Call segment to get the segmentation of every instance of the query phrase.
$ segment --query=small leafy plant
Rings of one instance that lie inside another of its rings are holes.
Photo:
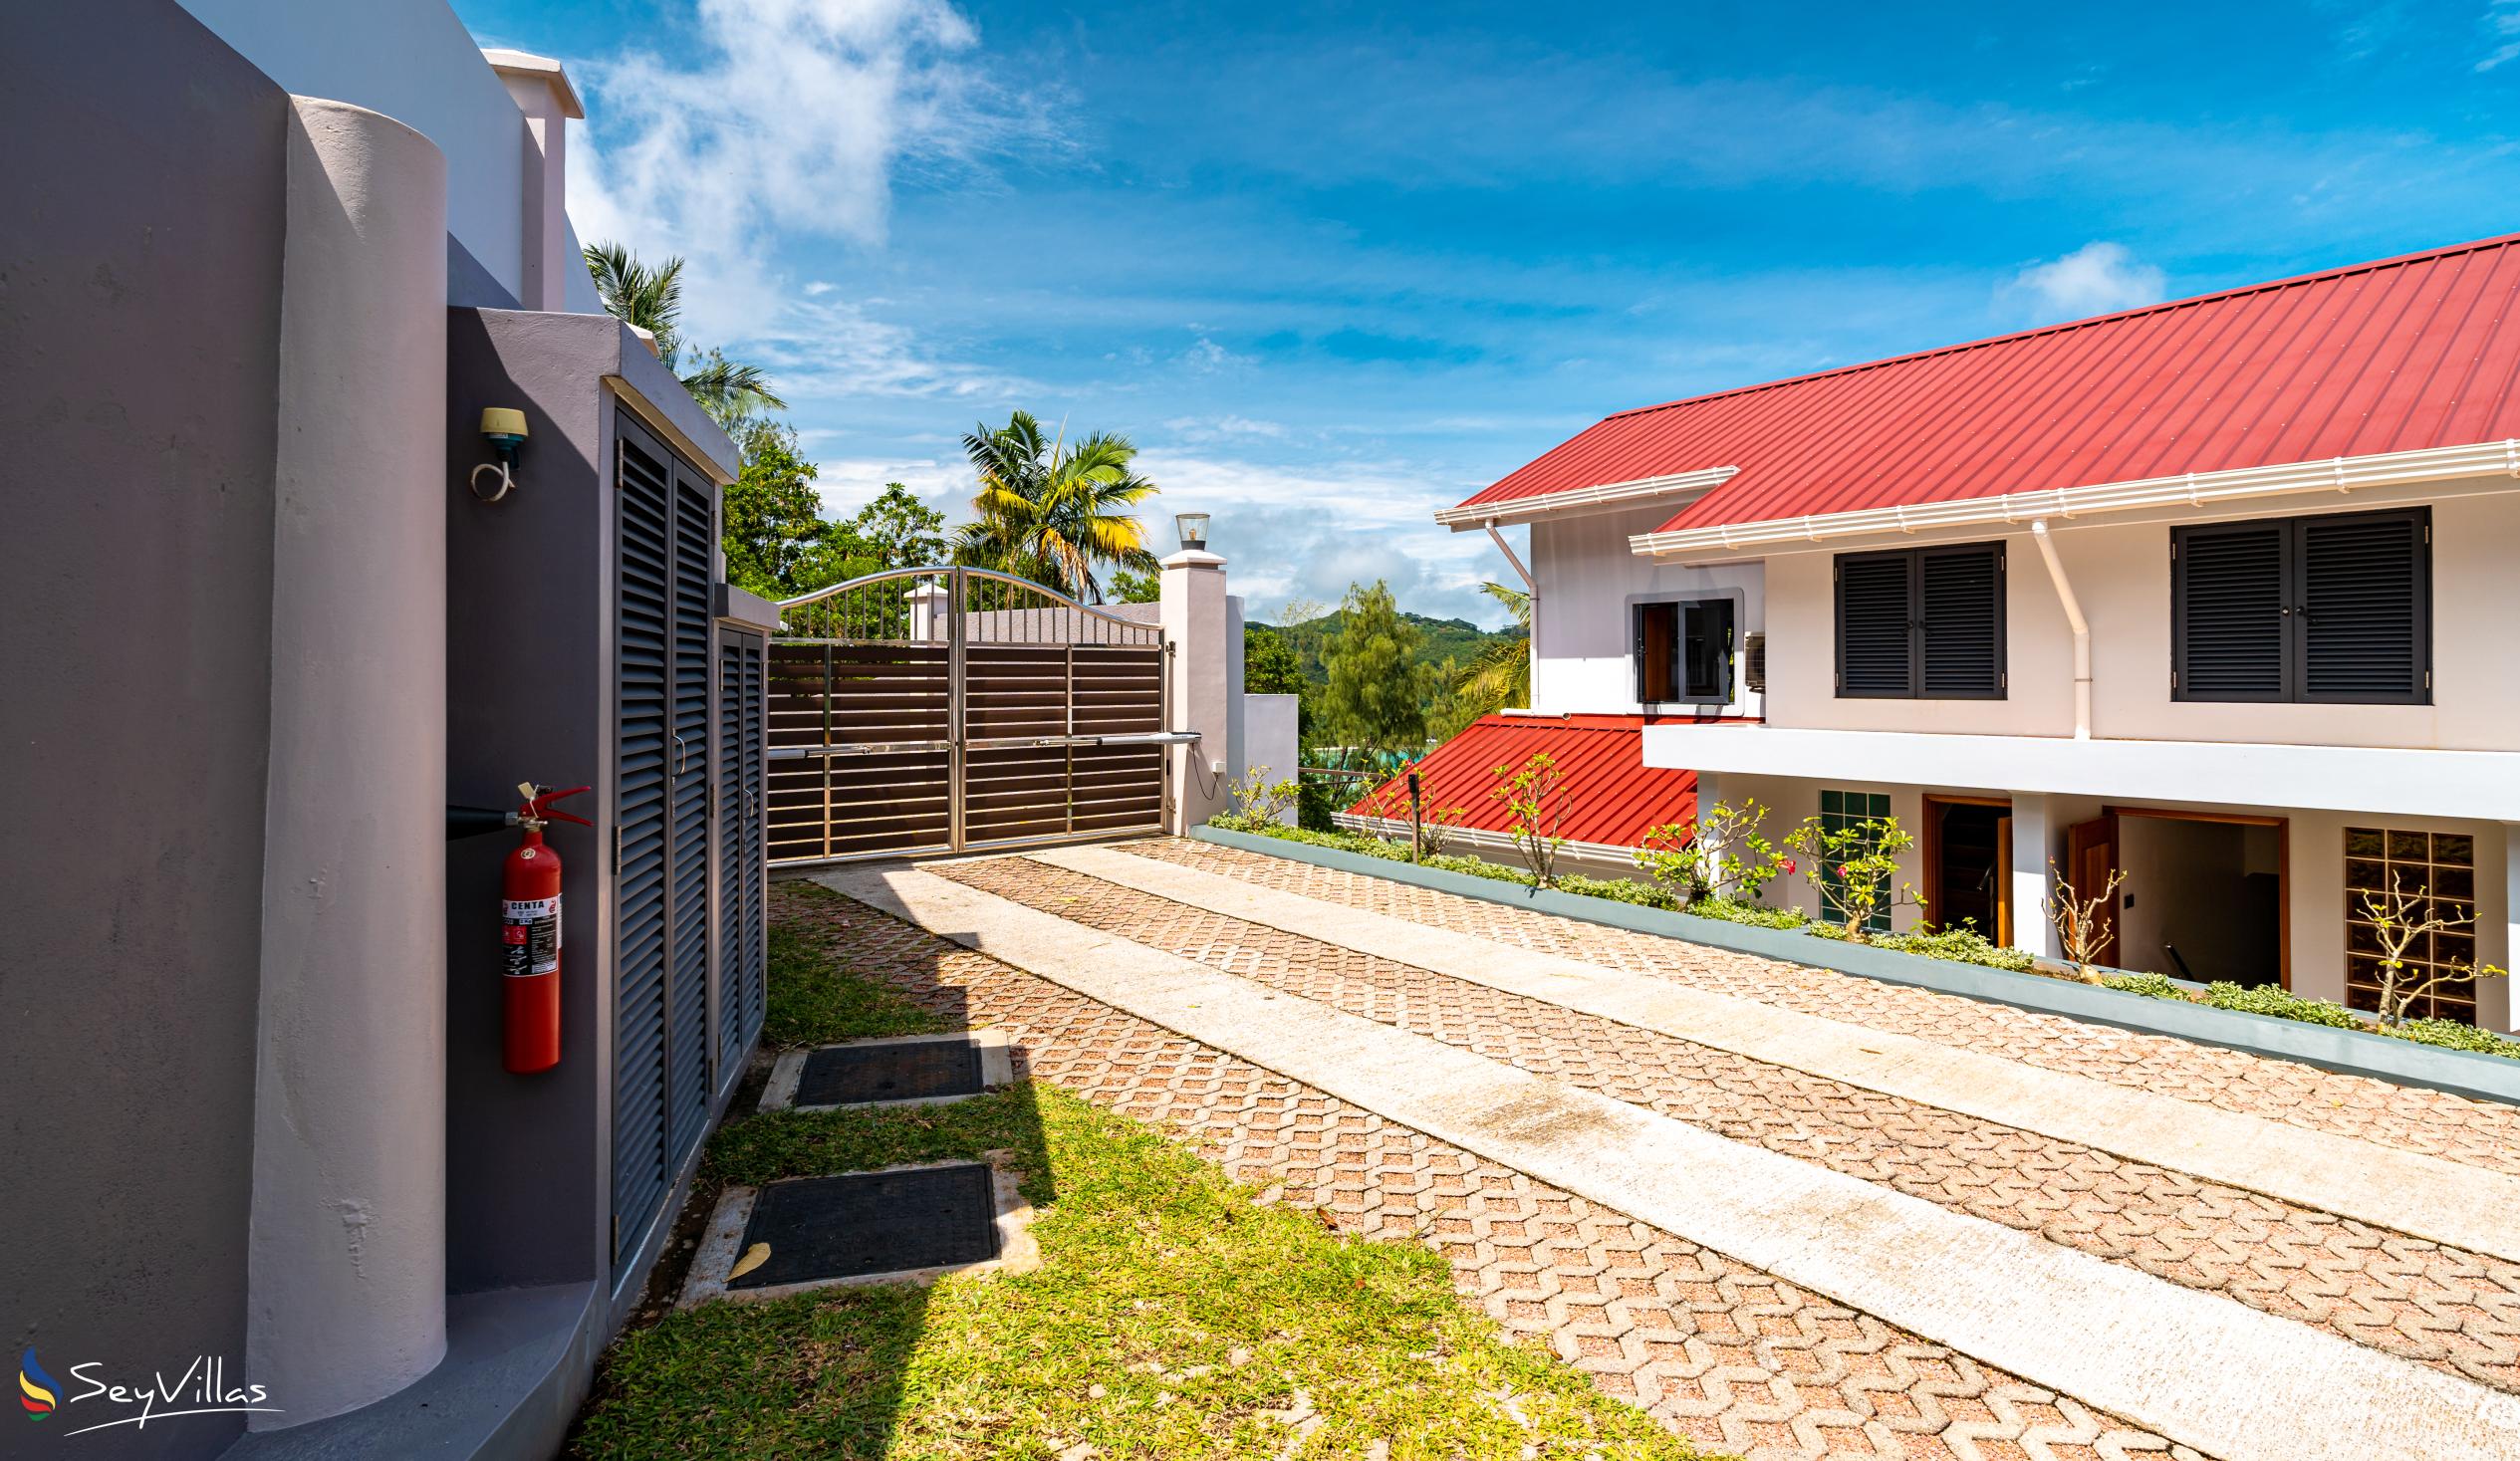
[[[1849,942],[1866,943],[1873,921],[1900,906],[1924,907],[1924,900],[1911,883],[1896,880],[1899,855],[1914,848],[1914,837],[1899,827],[1895,818],[1869,818],[1833,829],[1819,816],[1804,819],[1787,837],[1784,844],[1811,863],[1806,872],[1826,921],[1839,927]]]
[[[1228,789],[1236,810],[1211,818],[1213,824],[1231,831],[1254,832],[1278,825],[1283,814],[1297,805],[1300,795],[1297,780],[1290,778],[1271,782],[1268,778],[1271,767],[1253,766],[1242,781]]]
[[[1761,830],[1770,810],[1751,799],[1736,809],[1720,802],[1703,809],[1696,821],[1665,824],[1647,831],[1635,857],[1638,867],[1672,894],[1683,907],[1710,899],[1757,903],[1767,882],[1795,870],[1794,860],[1781,854]]]
[[[1536,752],[1518,768],[1500,765],[1492,772],[1502,783],[1489,794],[1504,806],[1511,823],[1510,833],[1514,846],[1530,869],[1533,885],[1543,889],[1553,885],[1556,856],[1564,841],[1556,835],[1561,820],[1558,799],[1560,776],[1553,756]]]

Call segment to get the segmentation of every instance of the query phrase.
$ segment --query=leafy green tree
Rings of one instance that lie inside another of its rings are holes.
[[[722,538],[729,582],[772,599],[789,598],[870,570],[874,561],[868,549],[848,527],[821,518],[815,465],[800,456],[794,431],[780,423],[755,418],[746,423],[742,437],[743,465],[737,481],[724,489]]]
[[[1099,431],[1069,445],[1062,435],[1046,438],[1036,418],[1016,410],[1005,427],[992,430],[983,424],[964,437],[965,450],[979,481],[972,505],[975,521],[957,530],[953,547],[958,562],[992,568],[1041,582],[1083,601],[1102,602],[1102,588],[1095,571],[1100,565],[1144,574],[1157,570],[1134,507],[1160,489],[1132,469],[1136,448],[1125,437]]]
[[[1160,581],[1158,573],[1134,573],[1125,570],[1115,573],[1112,584],[1113,602],[1128,604],[1157,603],[1160,597]]]
[[[681,278],[684,261],[677,257],[650,268],[618,241],[586,245],[583,256],[607,314],[653,336],[661,362],[676,372],[689,394],[719,423],[726,426],[763,409],[784,409],[787,403],[770,388],[767,375],[758,366],[728,361],[718,349],[691,349],[692,368],[683,370],[680,364],[688,343],[680,336]]]
[[[1246,624],[1244,632],[1244,689],[1247,694],[1302,694],[1307,688],[1299,660],[1277,632],[1265,625]]]
[[[1459,702],[1452,708],[1463,727],[1480,716],[1511,706],[1527,705],[1530,701],[1532,605],[1530,593],[1493,582],[1482,584],[1482,591],[1506,608],[1521,633],[1487,639],[1470,663],[1455,668],[1445,677]]]
[[[902,483],[892,482],[854,516],[849,526],[857,539],[866,545],[882,570],[936,566],[944,563],[947,550],[943,514],[922,504]]]
[[[1435,669],[1415,661],[1421,631],[1400,616],[1386,582],[1378,580],[1371,588],[1353,584],[1342,604],[1339,626],[1325,650],[1326,683],[1321,693],[1320,725],[1324,733],[1356,751],[1368,767],[1380,766],[1392,752],[1418,752],[1426,742],[1426,702],[1434,687]]]

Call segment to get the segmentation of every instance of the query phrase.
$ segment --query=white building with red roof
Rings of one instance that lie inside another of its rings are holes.
[[[1535,606],[1532,727],[1566,716],[1631,718],[1643,770],[1694,772],[1695,799],[1772,807],[1771,833],[1807,817],[1893,816],[1920,841],[1907,869],[1938,926],[1968,920],[2007,943],[2053,956],[2051,860],[2087,892],[2121,870],[2108,962],[2176,976],[2266,984],[2371,1009],[2378,972],[2362,891],[2397,885],[2425,892],[2460,928],[2426,937],[2410,955],[2425,967],[2511,962],[2520,859],[2520,235],[2416,254],[1618,413],[1437,517],[1459,532],[1528,524]],[[2512,1029],[2506,980],[2453,988],[2422,1012]]]

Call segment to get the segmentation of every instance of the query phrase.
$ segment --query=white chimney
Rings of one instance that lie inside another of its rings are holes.
[[[566,122],[585,118],[583,107],[561,64],[555,60],[506,49],[485,49],[482,55],[500,77],[525,118],[520,304],[530,310],[565,312],[565,289],[569,270],[584,266],[569,255],[566,203]]]

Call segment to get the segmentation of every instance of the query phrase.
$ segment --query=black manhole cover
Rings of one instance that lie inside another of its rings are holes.
[[[738,1249],[739,1256],[760,1242],[771,1245],[767,1262],[727,1284],[729,1289],[749,1289],[881,1273],[978,1263],[998,1256],[991,1169],[983,1164],[959,1164],[932,1168],[785,1180],[762,1187]]]
[[[971,1095],[983,1090],[980,1047],[966,1040],[836,1047],[815,1051],[806,1060],[793,1102],[798,1105],[831,1105]]]

